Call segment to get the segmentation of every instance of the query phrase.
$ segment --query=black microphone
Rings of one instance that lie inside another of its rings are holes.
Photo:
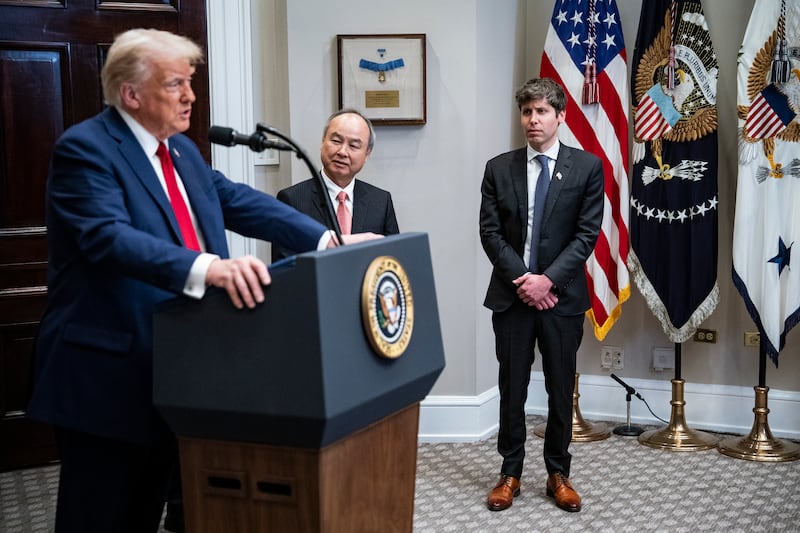
[[[634,388],[628,385],[617,376],[611,372],[610,376],[621,385],[625,388],[627,393],[630,394],[638,396]]]
[[[613,432],[616,434],[626,436],[637,436],[642,434],[645,430],[639,427],[631,425],[631,395],[634,395],[647,404],[647,403],[641,395],[617,376],[611,372],[610,376],[626,389],[627,417],[627,424],[614,428]]]
[[[261,152],[267,149],[274,149],[282,151],[293,151],[294,149],[288,144],[280,141],[269,139],[259,131],[249,135],[240,134],[231,128],[220,126],[212,126],[209,130],[209,139],[212,143],[230,147],[238,144],[247,146],[252,150],[256,152]]]

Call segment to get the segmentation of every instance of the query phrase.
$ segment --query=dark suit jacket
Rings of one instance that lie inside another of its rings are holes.
[[[398,226],[390,193],[363,181],[356,179],[354,184],[353,195],[353,208],[352,233],[371,232],[383,235],[393,235],[399,233]],[[282,201],[327,226],[328,220],[325,214],[325,208],[324,199],[320,195],[314,179],[309,179],[277,192],[277,198]],[[272,250],[272,257],[273,261],[293,255],[298,252],[291,249],[273,245]]]
[[[48,301],[36,344],[35,385],[28,410],[30,418],[104,437],[133,442],[148,442],[167,429],[152,406],[152,314],[157,304],[181,294],[191,266],[199,253],[182,247],[179,229],[168,199],[146,155],[118,112],[110,107],[98,115],[69,129],[56,144],[47,184],[48,270]],[[302,250],[314,250],[326,228],[270,196],[229,180],[206,164],[196,146],[182,134],[169,138],[169,146],[209,252],[228,257],[225,228],[250,237],[271,240]]]
[[[602,220],[604,183],[601,161],[595,155],[566,146],[562,142],[551,180],[541,232],[538,257],[540,270],[553,281],[559,300],[553,312],[563,315],[576,315],[587,311],[590,303],[585,275],[584,264],[594,248]],[[487,162],[482,187],[482,200],[480,212],[480,234],[483,247],[493,266],[493,270],[484,303],[490,309],[497,312],[507,310],[518,297],[512,280],[528,271],[522,256],[527,232],[527,174],[526,147],[497,156]]]

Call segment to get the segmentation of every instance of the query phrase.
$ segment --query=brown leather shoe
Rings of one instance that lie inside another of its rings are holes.
[[[577,512],[581,510],[581,498],[573,488],[568,478],[560,472],[555,472],[549,476],[546,485],[546,491],[547,495],[554,498],[557,506],[562,509],[569,512]]]
[[[516,477],[505,475],[501,475],[500,479],[494,488],[489,494],[487,500],[487,505],[490,511],[500,511],[506,509],[512,505],[513,497],[520,495],[520,480]]]

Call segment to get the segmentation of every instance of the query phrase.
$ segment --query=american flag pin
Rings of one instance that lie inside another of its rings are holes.
[[[176,157],[180,158],[181,157],[179,151],[175,148],[173,148],[173,151]]]
[[[562,174],[559,172],[557,172],[556,175],[557,180],[561,180],[562,178]]]

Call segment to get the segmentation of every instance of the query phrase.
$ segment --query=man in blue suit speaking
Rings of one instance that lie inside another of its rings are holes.
[[[188,129],[195,96],[190,85],[196,64],[203,60],[201,49],[188,39],[164,31],[136,29],[119,35],[109,50],[102,73],[103,93],[109,107],[98,115],[68,129],[56,144],[47,183],[48,273],[48,302],[36,343],[35,384],[28,411],[30,417],[54,425],[61,463],[56,532],[157,532],[170,470],[176,459],[175,439],[152,405],[152,314],[157,304],[180,294],[201,299],[208,285],[225,289],[236,307],[253,307],[264,300],[263,286],[271,282],[265,263],[254,257],[228,258],[225,229],[301,251],[332,247],[331,236],[324,226],[268,195],[229,180],[206,164],[196,146],[181,133]],[[375,237],[371,234],[347,235],[344,242],[356,242]]]

